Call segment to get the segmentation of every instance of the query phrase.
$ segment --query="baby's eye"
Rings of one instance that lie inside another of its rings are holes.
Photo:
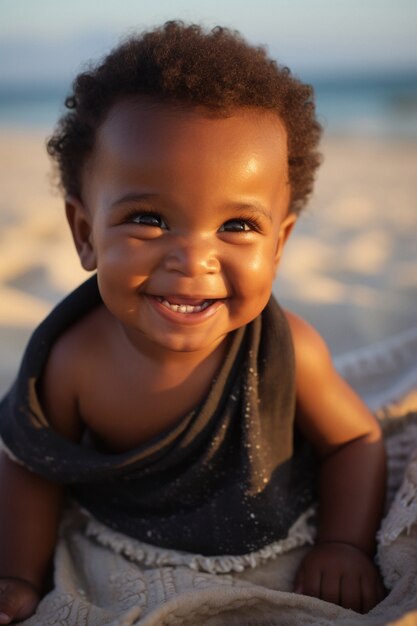
[[[253,226],[246,220],[240,219],[232,219],[234,220],[229,220],[223,224],[220,228],[220,232],[248,232],[253,230]]]
[[[137,224],[164,229],[168,228],[163,218],[159,215],[155,213],[149,213],[145,212],[141,213],[140,212],[136,212],[130,216],[128,221]]]

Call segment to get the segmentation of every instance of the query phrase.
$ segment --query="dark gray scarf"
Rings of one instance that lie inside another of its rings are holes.
[[[314,499],[315,462],[310,447],[294,427],[295,403],[294,349],[284,313],[272,298],[260,317],[232,335],[229,351],[207,396],[198,407],[167,432],[129,452],[115,454],[97,448],[87,434],[80,444],[69,442],[51,429],[38,401],[37,385],[50,349],[57,337],[101,301],[95,275],[59,304],[33,334],[24,356],[17,380],[0,405],[0,434],[7,449],[28,468],[54,481],[67,484],[73,497],[99,520],[114,529],[146,542],[164,547],[211,555],[248,553],[285,537],[289,528]]]

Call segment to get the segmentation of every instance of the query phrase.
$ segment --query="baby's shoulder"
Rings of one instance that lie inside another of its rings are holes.
[[[91,357],[99,344],[99,336],[103,337],[103,333],[102,329],[105,324],[105,315],[102,306],[98,306],[90,311],[65,330],[56,340],[51,347],[47,360],[46,367],[55,372],[65,373],[69,374],[79,370],[83,363]]]
[[[306,369],[313,368],[316,370],[320,367],[328,367],[331,362],[331,357],[329,349],[325,341],[315,328],[299,316],[287,310],[283,310],[289,326],[292,338],[297,366]]]
[[[310,441],[319,455],[324,458],[333,453],[346,443],[365,436],[379,439],[381,435],[379,426],[367,407],[336,370],[326,343],[317,331],[300,317],[285,311],[293,339],[295,356],[296,410],[296,421],[299,428]]]
[[[93,309],[64,331],[56,340],[51,347],[38,386],[42,408],[51,426],[63,436],[73,439],[77,439],[81,431],[81,421],[78,408],[78,391],[83,380],[91,365],[91,360],[96,357],[102,327],[104,323],[103,314],[100,306]]]

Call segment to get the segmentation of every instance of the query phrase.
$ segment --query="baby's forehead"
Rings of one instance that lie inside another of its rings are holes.
[[[241,107],[222,112],[215,111],[199,106],[192,106],[182,103],[163,102],[140,98],[122,100],[113,105],[97,132],[95,146],[97,151],[113,151],[122,154],[127,150],[135,150],[142,146],[154,149],[159,148],[169,154],[178,153],[177,158],[183,158],[187,152],[198,153],[201,159],[208,152],[217,152],[220,160],[224,154],[231,156],[235,153],[236,158],[251,151],[258,156],[262,153],[278,162],[287,163],[287,135],[286,128],[276,112],[254,107]]]
[[[237,109],[224,116],[207,115],[206,111],[197,108],[173,106],[158,103],[123,101],[114,106],[99,130],[93,154],[84,171],[83,187],[92,204],[95,197],[116,199],[135,196],[159,198],[162,203],[202,206],[268,205],[282,195],[287,197],[288,177],[287,137],[284,126],[276,115],[246,108]]]

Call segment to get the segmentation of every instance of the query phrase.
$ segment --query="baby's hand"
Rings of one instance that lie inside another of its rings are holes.
[[[378,571],[369,556],[358,548],[347,544],[335,542],[330,542],[315,545],[303,559],[296,575],[294,585],[294,592],[319,598],[365,614],[385,597],[384,588]]]
[[[0,578],[0,625],[8,624],[14,621],[20,621],[29,617],[34,613],[40,600],[40,595],[33,586],[29,582],[15,578]]]

